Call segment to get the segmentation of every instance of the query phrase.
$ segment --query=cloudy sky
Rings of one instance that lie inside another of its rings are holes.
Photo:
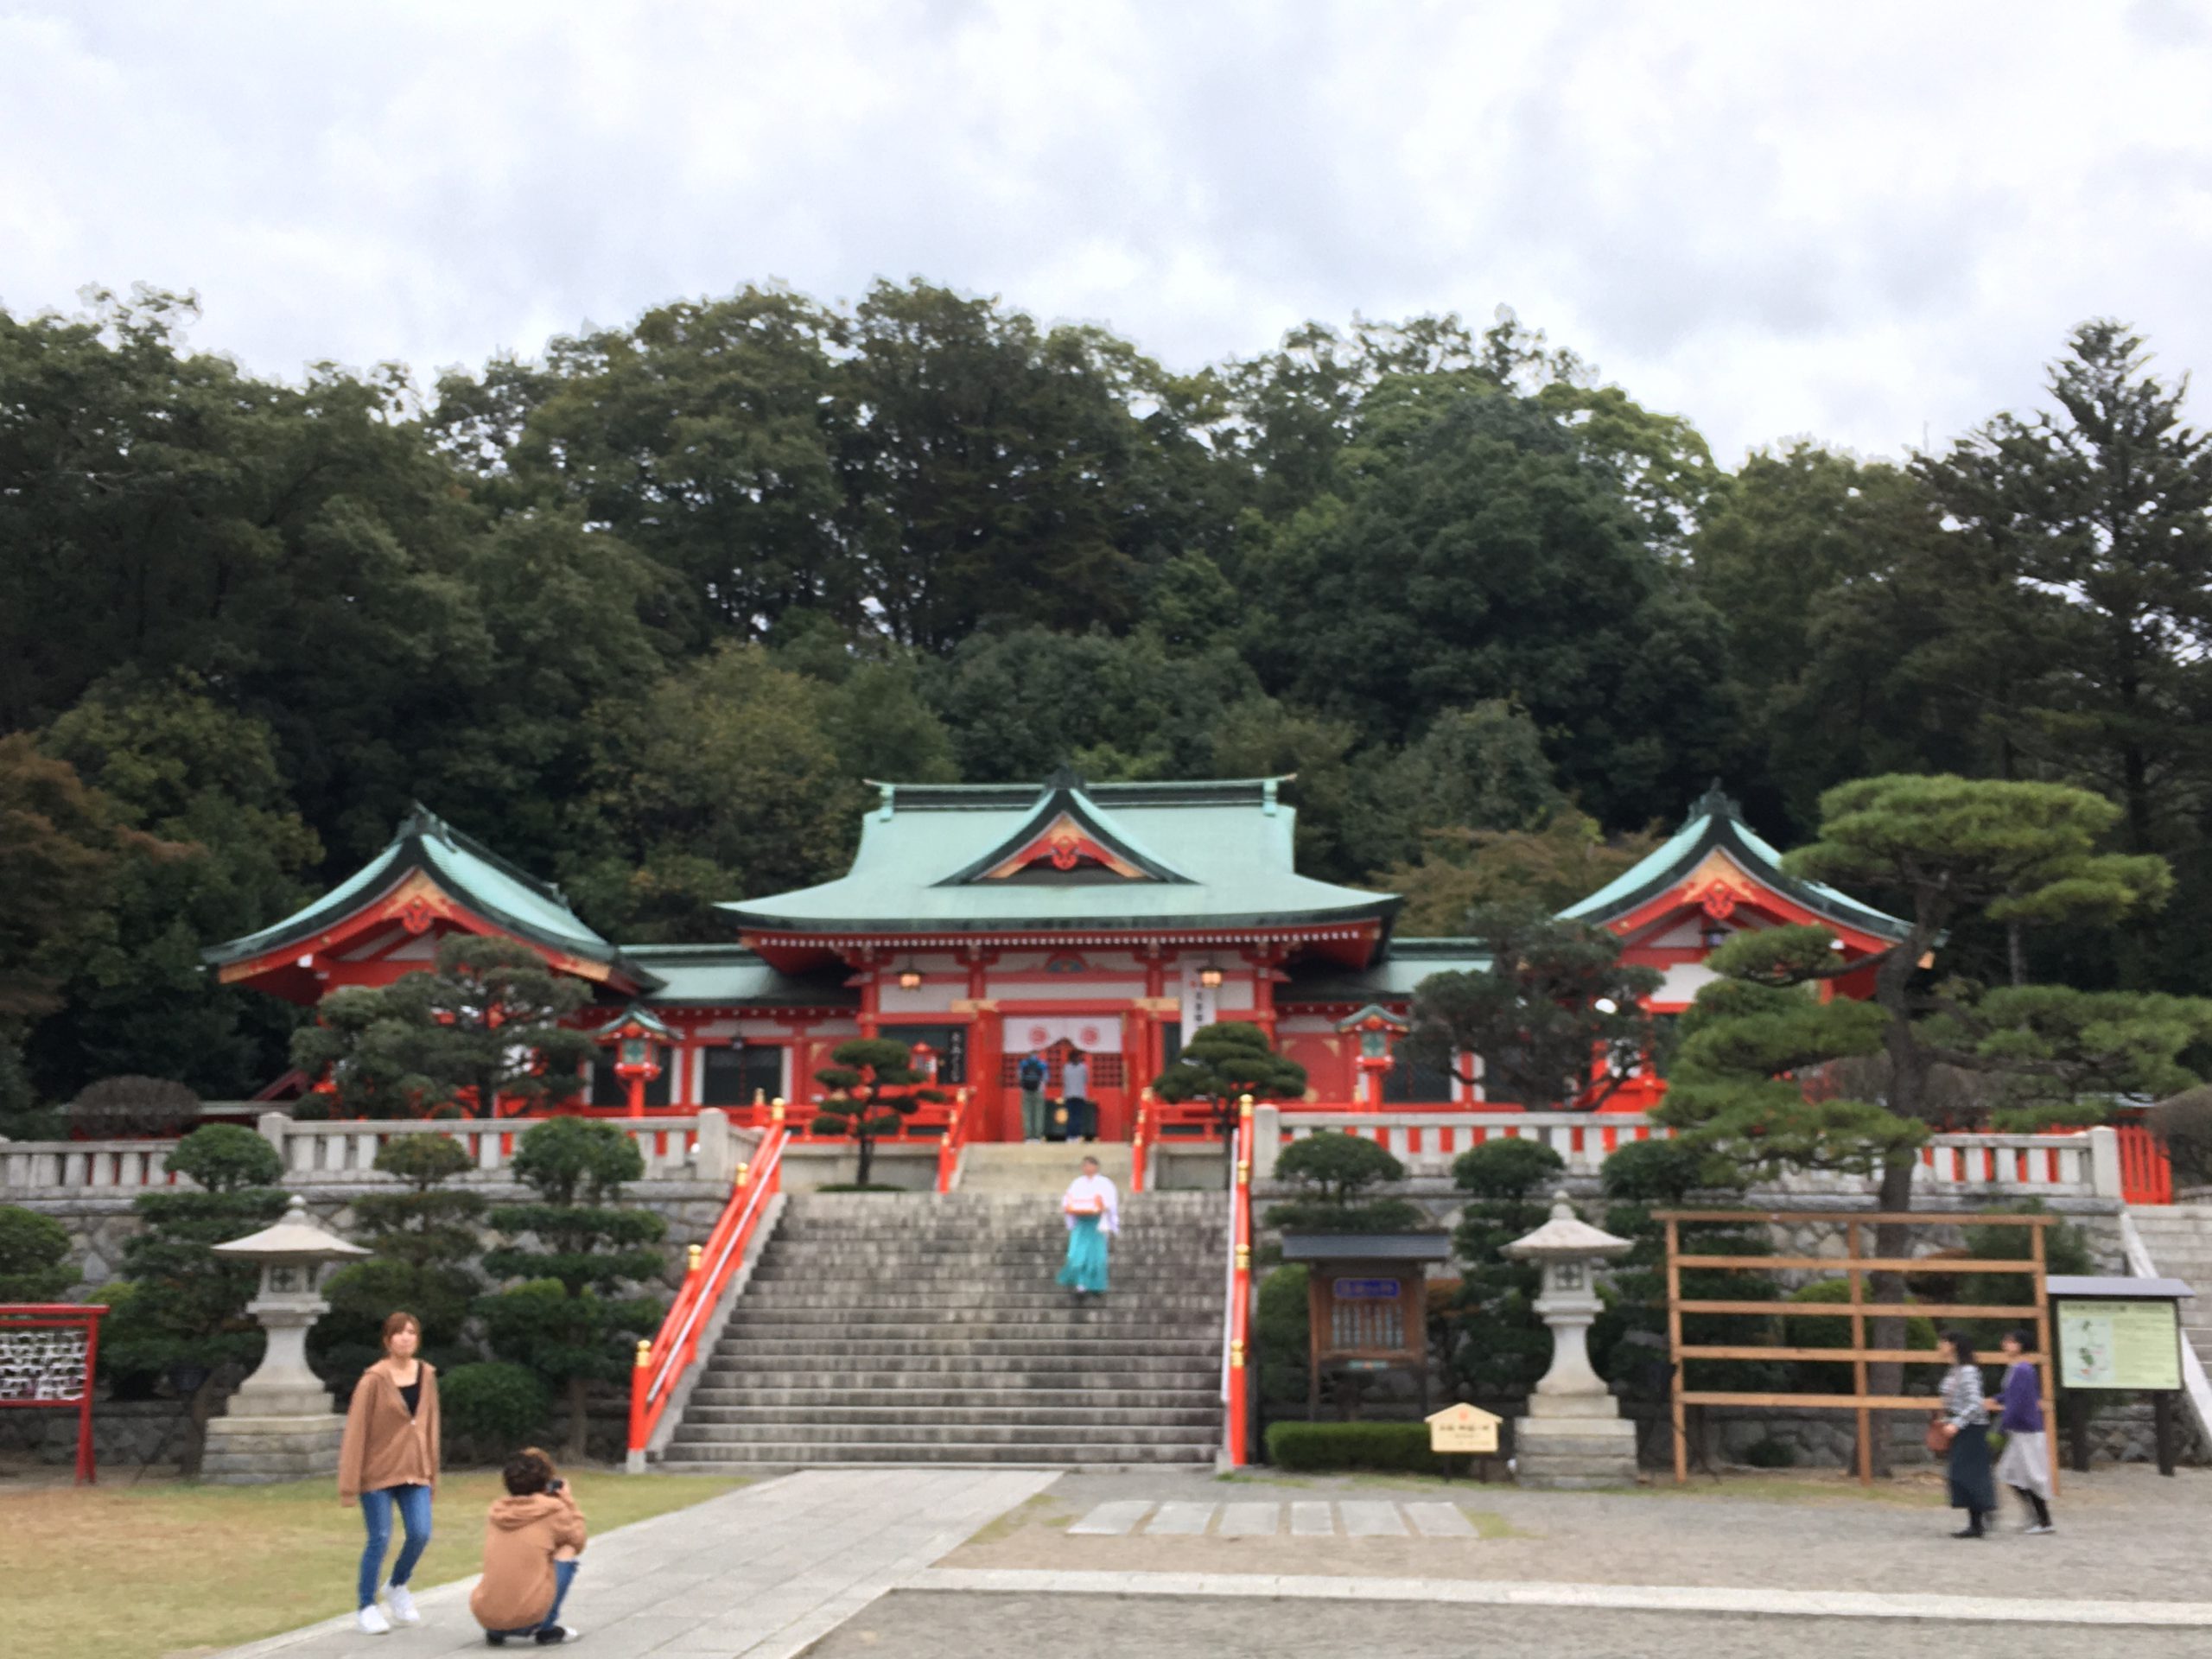
[[[296,375],[308,360],[404,360],[423,372],[755,279],[849,300],[875,276],[921,275],[1057,318],[1103,322],[1178,367],[1264,348],[1297,321],[1454,309],[1479,321],[1504,302],[1649,404],[1691,415],[1723,457],[1799,434],[1889,455],[2037,397],[2043,365],[2079,319],[2117,314],[2148,332],[2167,371],[2212,369],[2212,0],[1794,4],[1190,0],[721,3],[140,3],[0,2],[0,306],[70,309],[86,283],[195,289],[206,311],[193,339],[267,374]]]

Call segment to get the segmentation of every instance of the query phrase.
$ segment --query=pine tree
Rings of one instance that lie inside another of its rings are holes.
[[[904,1122],[924,1103],[941,1103],[949,1097],[912,1065],[908,1046],[893,1039],[861,1038],[842,1042],[832,1052],[833,1065],[814,1074],[831,1093],[818,1103],[811,1131],[817,1135],[848,1136],[855,1143],[858,1156],[857,1185],[865,1189],[870,1183],[874,1143],[882,1136],[897,1134]]]
[[[579,1459],[586,1453],[588,1386],[593,1382],[619,1382],[629,1375],[632,1342],[655,1330],[663,1308],[654,1296],[617,1293],[658,1279],[664,1263],[656,1245],[666,1230],[658,1214],[620,1206],[623,1184],[644,1174],[643,1157],[633,1140],[611,1124],[564,1116],[543,1122],[523,1135],[511,1167],[516,1179],[536,1191],[537,1202],[495,1206],[488,1219],[509,1241],[483,1255],[484,1268],[500,1279],[520,1281],[479,1302],[494,1352],[565,1387],[568,1408],[567,1456]]]
[[[245,1308],[258,1287],[258,1268],[214,1255],[213,1246],[250,1235],[279,1218],[288,1198],[273,1185],[283,1174],[276,1148],[256,1134],[236,1124],[200,1127],[178,1141],[166,1161],[169,1171],[195,1182],[198,1190],[181,1187],[140,1193],[132,1205],[146,1225],[124,1248],[124,1285],[96,1294],[113,1308],[101,1336],[101,1360],[111,1374],[167,1378],[187,1396],[191,1434],[181,1460],[188,1471],[196,1470],[218,1389],[259,1360],[265,1336]]]
[[[482,1249],[474,1227],[487,1205],[483,1195],[448,1185],[474,1166],[463,1145],[442,1134],[408,1134],[388,1138],[375,1157],[374,1168],[403,1182],[402,1190],[370,1192],[353,1201],[355,1223],[373,1254],[333,1274],[323,1292],[331,1308],[311,1332],[310,1348],[318,1369],[340,1382],[380,1357],[382,1320],[395,1308],[413,1313],[421,1323],[423,1355],[445,1371],[467,1357],[463,1330],[481,1284],[474,1266]]]

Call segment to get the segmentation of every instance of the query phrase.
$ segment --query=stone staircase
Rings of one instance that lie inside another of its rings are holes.
[[[1058,1147],[988,1151],[1053,1154],[1047,1192],[799,1195],[791,1198],[659,1462],[666,1469],[702,1471],[747,1465],[823,1466],[893,1463],[1052,1466],[1210,1463],[1223,1437],[1219,1371],[1224,1309],[1224,1195],[1199,1193],[1126,1194],[1107,1297],[1082,1303],[1052,1281],[1066,1245],[1056,1200],[1082,1150]]]
[[[2180,1315],[2186,1339],[2209,1369],[2212,1369],[2212,1205],[2131,1205],[2127,1213],[2160,1275],[2183,1280],[2197,1292],[2195,1297],[2180,1303]]]
[[[1098,1158],[1102,1173],[1114,1181],[1121,1193],[1128,1196],[1134,1154],[1128,1143],[972,1143],[965,1149],[957,1190],[962,1193],[1031,1194],[1047,1199],[1057,1198],[1078,1173],[1084,1156]]]

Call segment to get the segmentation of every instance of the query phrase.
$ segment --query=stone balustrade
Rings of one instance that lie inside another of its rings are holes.
[[[1320,1130],[1351,1133],[1382,1144],[1415,1177],[1447,1177],[1456,1157],[1493,1138],[1537,1140],[1559,1154],[1569,1176],[1595,1177],[1607,1157],[1624,1144],[1670,1135],[1671,1130],[1640,1114],[1582,1114],[1465,1110],[1313,1110],[1266,1105],[1257,1108],[1256,1179],[1269,1179],[1282,1146]],[[2109,1128],[2037,1135],[1938,1134],[1923,1147],[1917,1184],[1923,1190],[1983,1197],[2121,1198],[2121,1179],[2117,1136]],[[1863,1192],[1869,1184],[1860,1176],[1801,1173],[1773,1184],[1791,1192]]]
[[[277,1150],[284,1169],[280,1183],[289,1188],[382,1183],[389,1179],[372,1167],[378,1151],[392,1139],[423,1134],[446,1134],[467,1149],[474,1169],[464,1180],[500,1181],[530,1122],[514,1120],[403,1120],[301,1122],[277,1112],[263,1112],[254,1126]],[[148,1187],[190,1183],[166,1168],[172,1141],[0,1141],[0,1199],[110,1191],[118,1197]],[[733,1129],[726,1112],[710,1107],[696,1113],[634,1120],[607,1119],[637,1141],[645,1161],[644,1180],[727,1183],[758,1135]]]

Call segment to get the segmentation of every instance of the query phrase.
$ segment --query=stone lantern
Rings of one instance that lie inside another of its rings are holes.
[[[315,1226],[307,1216],[304,1199],[294,1195],[283,1220],[253,1235],[213,1247],[218,1255],[259,1264],[261,1287],[246,1310],[257,1317],[268,1335],[263,1362],[231,1397],[226,1415],[209,1421],[200,1478],[213,1484],[255,1484],[335,1473],[344,1421],[324,1384],[308,1367],[305,1351],[306,1333],[328,1306],[318,1291],[321,1268],[328,1262],[369,1253]]]
[[[1632,1243],[1589,1225],[1575,1216],[1564,1191],[1555,1192],[1550,1218],[1535,1230],[1503,1248],[1503,1255],[1541,1265],[1542,1291],[1534,1306],[1554,1335],[1552,1365],[1529,1397],[1527,1416],[1516,1427],[1516,1478],[1522,1485],[1559,1489],[1633,1484],[1637,1477],[1635,1425],[1621,1417],[1615,1400],[1591,1365],[1586,1349],[1587,1330],[1602,1306],[1592,1283],[1596,1265],[1631,1249]]]

